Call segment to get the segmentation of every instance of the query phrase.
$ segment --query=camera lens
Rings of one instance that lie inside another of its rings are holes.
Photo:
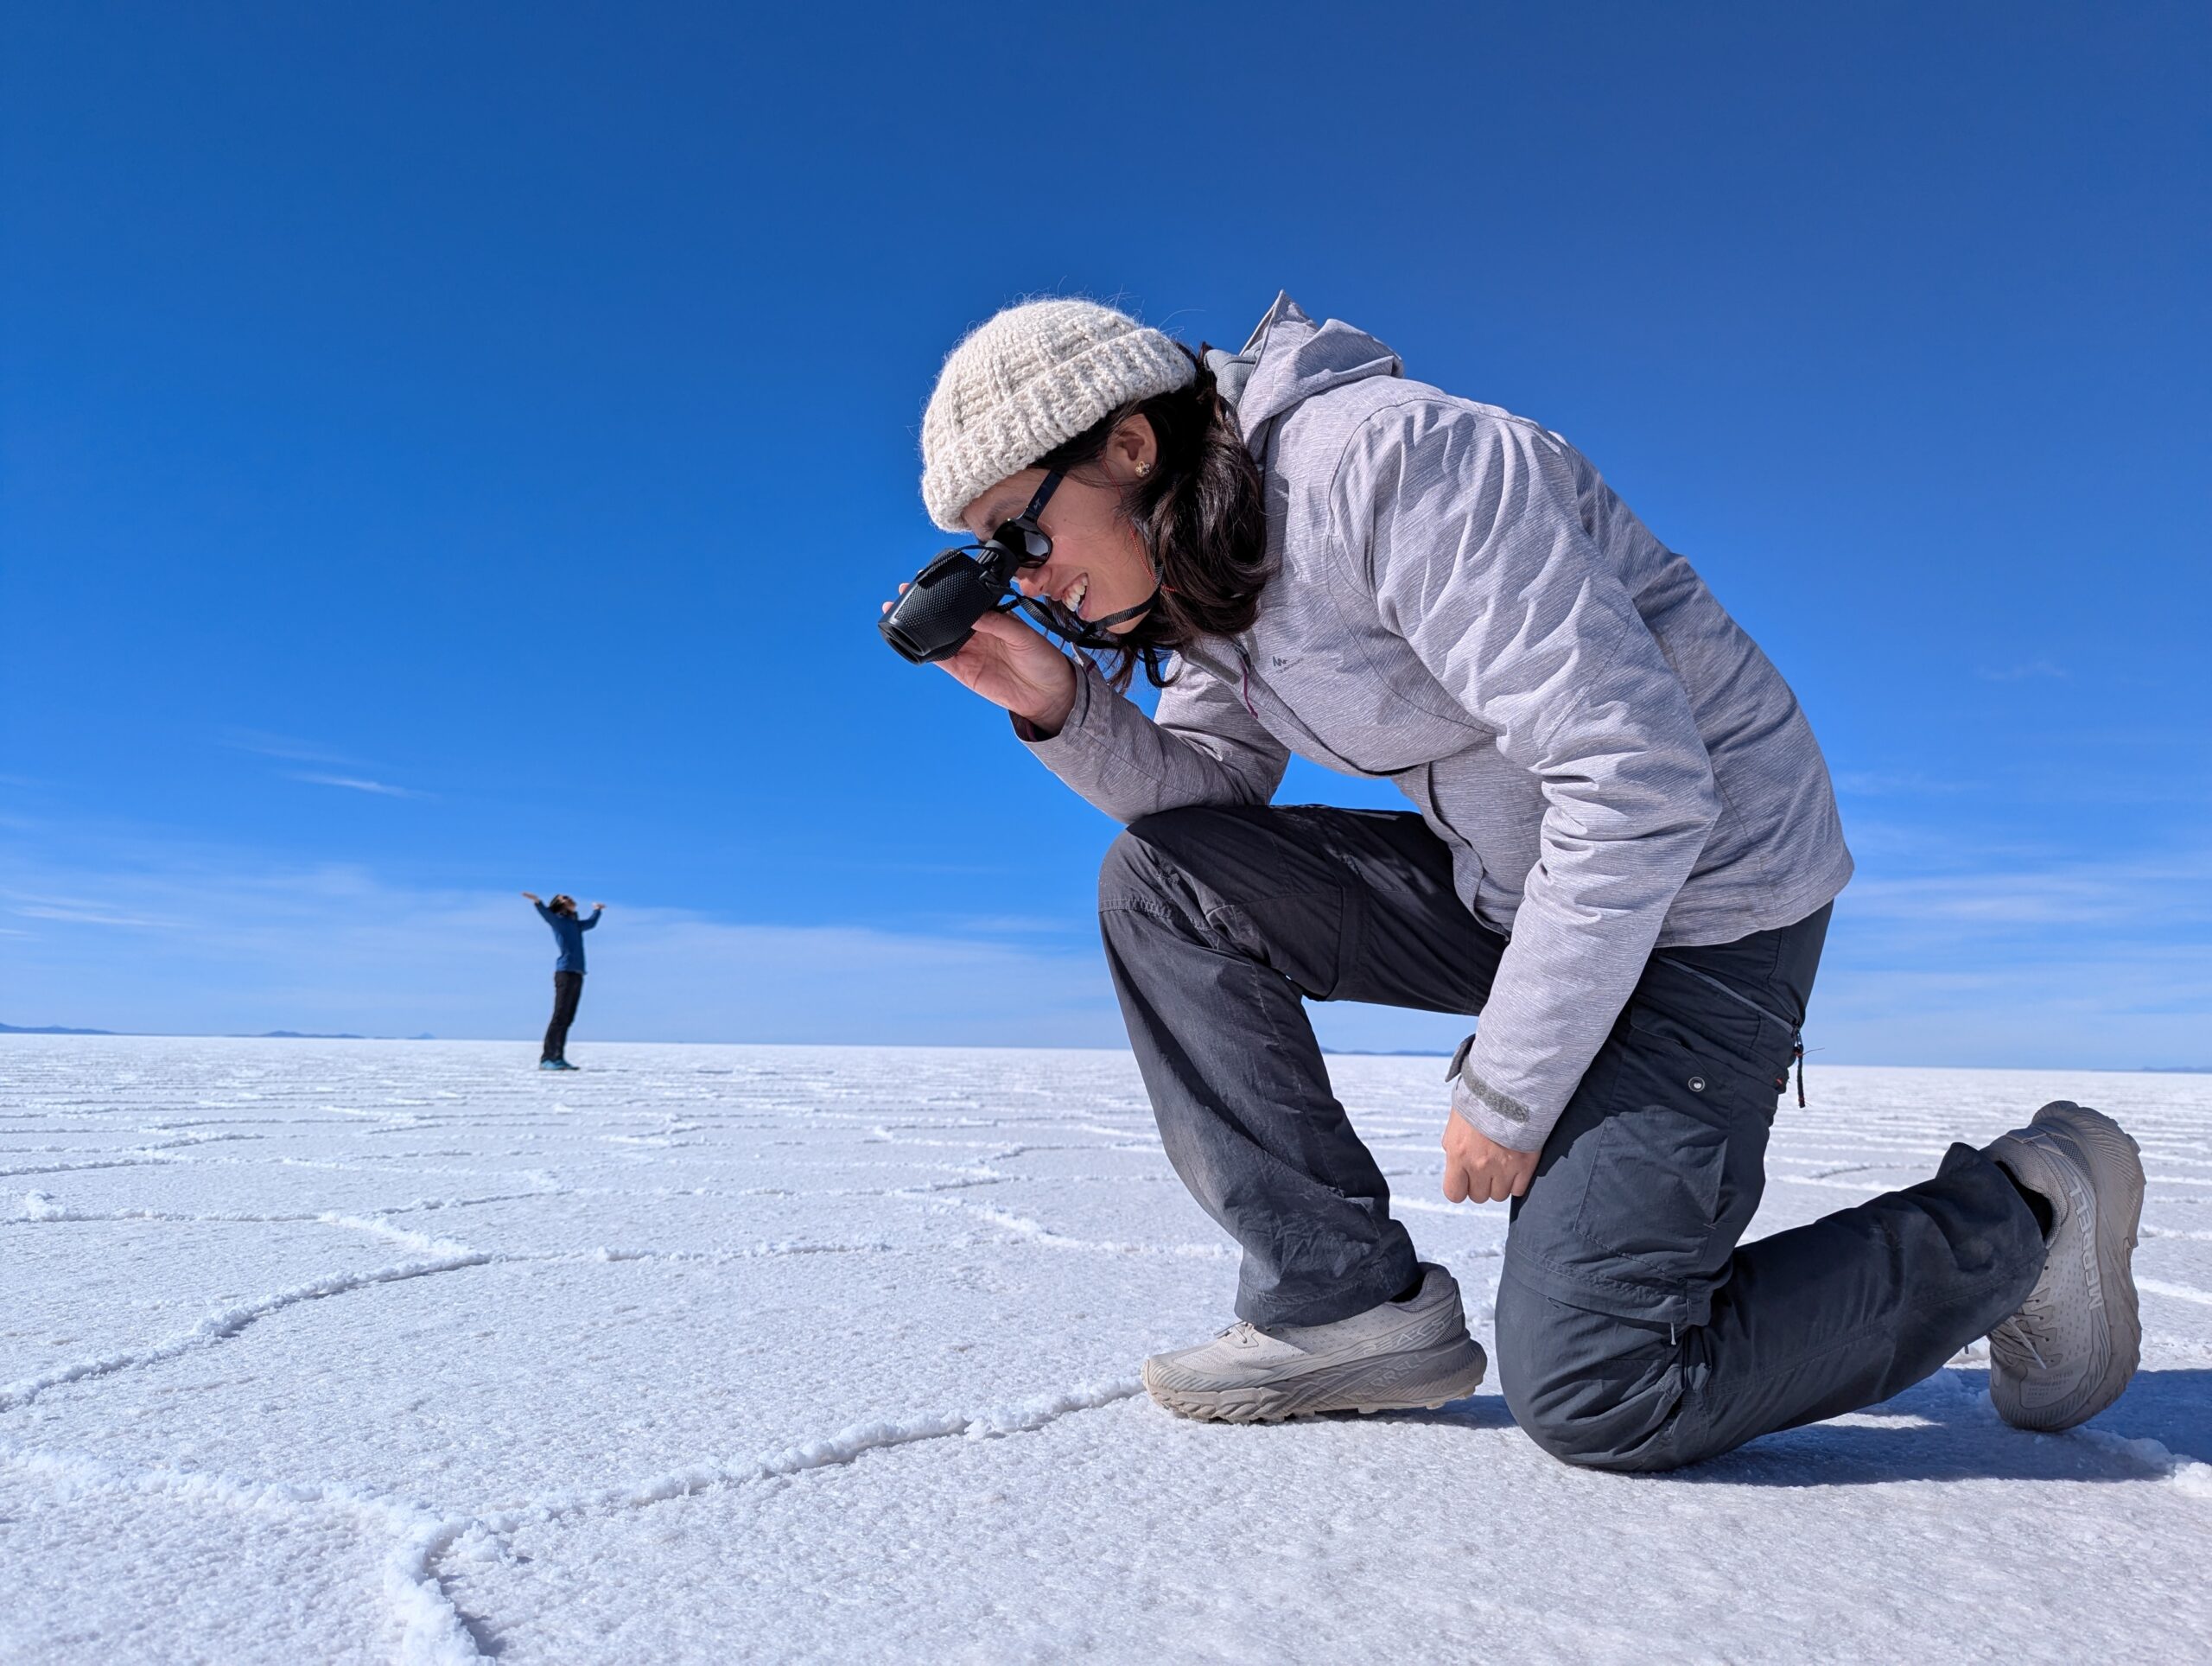
[[[994,594],[977,563],[965,555],[949,551],[925,568],[878,626],[895,651],[912,663],[931,663],[957,652],[973,634],[974,623],[994,606]]]

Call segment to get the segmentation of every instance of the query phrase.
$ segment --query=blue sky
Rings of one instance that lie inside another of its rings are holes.
[[[1808,1040],[1836,1060],[1969,1065],[2212,1065],[2212,728],[2207,691],[2209,36],[2202,8],[1599,6],[1114,10],[483,6],[14,7],[0,30],[0,1021],[188,1031],[281,1027],[525,1036],[541,1023],[550,944],[518,888],[607,900],[580,1037],[1119,1044],[1090,916],[1096,859],[1114,830],[1014,746],[1000,715],[879,642],[875,601],[939,544],[916,497],[918,418],[938,361],[964,328],[1027,294],[1111,298],[1185,339],[1237,345],[1278,289],[1382,335],[1422,380],[1530,414],[1573,439],[1759,639],[1804,699],[1834,770],[1861,875],[1840,905]],[[1452,1020],[1323,1007],[1324,1038],[1351,1047],[1449,1045]],[[1285,798],[1389,804],[1389,790],[1297,766]]]

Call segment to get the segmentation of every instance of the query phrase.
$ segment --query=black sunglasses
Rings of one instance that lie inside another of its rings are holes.
[[[1039,525],[1037,520],[1063,478],[1059,470],[1050,470],[1025,509],[1019,515],[1001,524],[985,542],[1001,549],[1014,557],[1018,568],[1026,569],[1043,565],[1052,554],[1052,542]]]

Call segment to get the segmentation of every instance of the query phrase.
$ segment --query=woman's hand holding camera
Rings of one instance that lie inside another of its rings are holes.
[[[1027,722],[1044,739],[1058,734],[1071,712],[1077,692],[1073,663],[1039,633],[1001,613],[986,613],[975,622],[973,637],[954,655],[934,663],[982,697]],[[893,603],[885,601],[882,611],[888,613]],[[911,587],[901,583],[902,595]]]

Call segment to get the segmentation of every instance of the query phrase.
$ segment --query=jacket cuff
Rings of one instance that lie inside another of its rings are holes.
[[[1468,1068],[1468,1058],[1477,1038],[1470,1036],[1455,1052],[1447,1075],[1452,1084],[1451,1112],[1499,1146],[1525,1154],[1541,1150],[1557,1116],[1541,1117],[1525,1104],[1485,1082]]]
[[[1016,714],[1008,713],[1017,739],[1041,758],[1049,760],[1064,743],[1071,743],[1090,715],[1092,703],[1092,683],[1097,679],[1096,669],[1086,655],[1071,657],[1077,680],[1076,699],[1060,728],[1052,735],[1042,734],[1029,720]]]

